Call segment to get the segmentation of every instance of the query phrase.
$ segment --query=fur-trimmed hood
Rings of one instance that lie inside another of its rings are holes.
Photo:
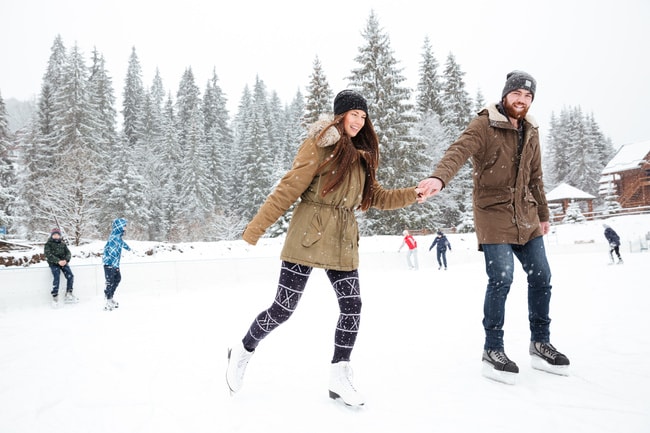
[[[350,166],[338,187],[323,196],[322,191],[330,182],[336,170],[331,167],[320,167],[332,153],[331,146],[340,141],[340,134],[336,126],[332,124],[334,117],[330,115],[322,117],[307,128],[309,136],[299,148],[291,168],[283,177],[246,228],[242,236],[245,241],[253,246],[272,224],[279,218],[299,199],[298,204],[293,211],[280,258],[284,261],[314,267],[343,271],[351,271],[358,268],[359,260],[358,246],[359,230],[354,211],[361,205],[367,175],[365,167],[359,157]],[[414,187],[386,190],[376,181],[372,186],[371,206],[378,209],[393,210],[416,203],[417,195]],[[325,130],[320,140],[316,138]]]
[[[308,138],[315,138],[326,128],[333,122],[334,118],[333,114],[322,114],[317,121],[311,124],[308,128]],[[341,137],[341,136],[335,125],[331,125],[321,139],[317,143],[317,147],[328,147],[337,143]]]
[[[504,124],[511,125],[509,119],[499,111],[497,107],[497,103],[493,103],[485,107],[481,112],[487,111],[489,120],[491,125],[497,127],[501,126]],[[538,124],[533,116],[529,114],[523,119],[530,124],[534,128],[538,128]]]

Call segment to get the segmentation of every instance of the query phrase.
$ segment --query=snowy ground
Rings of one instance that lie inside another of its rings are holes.
[[[553,273],[552,342],[572,360],[570,377],[560,377],[533,370],[529,367],[525,277],[518,267],[508,304],[505,332],[507,354],[521,366],[518,381],[514,387],[493,382],[480,376],[483,335],[481,324],[485,278],[481,253],[477,252],[474,235],[450,235],[449,271],[438,271],[434,253],[427,251],[433,237],[418,237],[420,271],[407,271],[404,252],[397,253],[402,238],[391,236],[362,239],[360,276],[364,306],[361,331],[352,359],[356,385],[368,399],[365,409],[351,410],[327,398],[327,383],[337,312],[335,297],[322,270],[315,270],[296,315],[261,344],[248,367],[244,388],[236,397],[229,397],[224,379],[227,346],[241,337],[256,314],[272,302],[279,269],[280,240],[264,240],[256,247],[246,246],[243,241],[158,247],[155,255],[143,254],[155,244],[131,242],[136,252],[123,254],[123,282],[115,296],[122,306],[114,312],[103,312],[103,276],[98,258],[79,258],[88,250],[100,251],[104,242],[74,249],[73,269],[80,303],[54,310],[49,305],[50,272],[44,265],[0,269],[0,433],[51,433],[280,432],[284,433],[357,432],[642,432],[650,432],[650,327],[648,319],[650,254],[631,243],[650,233],[650,216],[612,218],[607,221],[623,238],[624,265],[609,266],[601,222],[556,227],[546,242]]]

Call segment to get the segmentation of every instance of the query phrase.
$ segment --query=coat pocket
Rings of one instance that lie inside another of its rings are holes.
[[[509,187],[493,187],[491,188],[483,188],[478,190],[475,196],[475,204],[480,209],[487,209],[496,206],[500,206],[512,204],[513,200],[513,190]]]
[[[322,221],[320,213],[314,214],[308,227],[306,230],[301,242],[304,247],[310,247],[321,239],[322,235]]]

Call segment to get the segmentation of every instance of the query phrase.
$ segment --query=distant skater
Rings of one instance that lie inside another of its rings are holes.
[[[71,253],[66,243],[62,241],[61,233],[60,229],[56,228],[51,230],[50,236],[44,247],[44,254],[53,276],[53,281],[51,293],[52,297],[52,305],[55,309],[60,305],[58,296],[60,280],[60,275],[62,272],[66,280],[66,292],[64,300],[65,303],[74,303],[78,302],[78,298],[73,293],[74,276],[70,268],[69,264],[71,257]]]
[[[609,243],[610,265],[615,263],[614,255],[615,253],[618,259],[618,265],[623,263],[620,253],[619,249],[620,245],[620,238],[618,234],[607,224],[603,224],[604,229],[605,227],[604,235]]]
[[[446,252],[448,248],[451,252],[451,246],[448,240],[442,231],[438,231],[436,237],[430,247],[429,252],[435,246],[437,246],[437,261],[439,266],[438,269],[440,270],[444,265],[444,269],[447,270],[447,265]]]
[[[418,262],[417,249],[417,242],[414,237],[410,234],[408,230],[403,230],[403,237],[404,235],[403,241],[398,250],[398,253],[405,245],[408,248],[406,257],[408,269],[411,270],[418,270],[419,266]]]
[[[121,280],[120,262],[123,249],[132,250],[122,238],[125,232],[125,228],[127,224],[127,220],[123,218],[118,218],[113,221],[112,226],[112,230],[104,249],[103,260],[105,279],[105,294],[106,302],[104,310],[111,311],[120,305],[114,300],[113,296]]]

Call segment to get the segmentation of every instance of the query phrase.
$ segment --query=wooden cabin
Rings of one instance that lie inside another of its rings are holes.
[[[572,202],[576,202],[580,204],[581,211],[591,214],[593,213],[593,200],[597,197],[565,183],[562,183],[546,194],[546,198],[552,213],[553,221],[558,221],[565,215],[569,206]],[[553,206],[553,204],[560,205],[561,209],[557,206]],[[557,207],[557,211],[553,210]]]
[[[602,195],[611,194],[612,190],[618,196],[617,200],[623,208],[631,208],[645,206],[650,206],[650,140],[623,145],[601,173],[599,192]]]

